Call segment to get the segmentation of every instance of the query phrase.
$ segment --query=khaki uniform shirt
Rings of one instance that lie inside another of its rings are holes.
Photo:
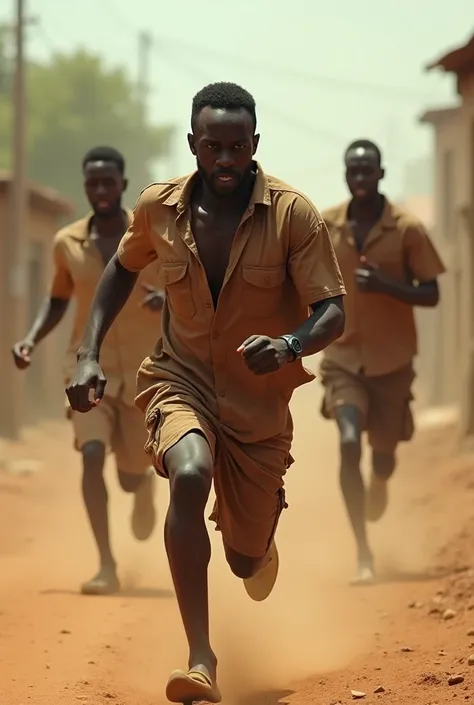
[[[77,351],[82,341],[83,334],[96,288],[104,270],[104,262],[99,250],[89,235],[89,227],[92,213],[85,217],[64,227],[56,234],[53,245],[54,273],[49,293],[50,297],[68,300],[75,298],[75,308],[72,332],[67,350],[64,371],[65,379],[69,380],[75,372]],[[161,324],[161,314],[140,307],[140,303],[146,294],[137,283],[133,293],[107,334],[102,346],[100,361],[107,378],[106,395],[113,397],[121,397],[126,404],[133,405],[136,392],[136,373],[143,359],[153,347],[160,334]],[[146,269],[139,278],[139,282],[148,283],[157,288],[164,288],[159,275],[159,269],[155,263]],[[133,217],[132,211],[127,211],[130,223]]]
[[[366,376],[377,376],[387,374],[410,364],[417,352],[417,339],[413,307],[384,294],[359,292],[355,280],[355,270],[360,266],[360,256],[365,255],[368,261],[380,267],[382,272],[401,282],[410,283],[414,280],[422,283],[434,280],[446,270],[424,227],[416,217],[387,201],[381,218],[367,236],[361,252],[357,250],[353,233],[347,220],[349,201],[323,212],[323,217],[329,230],[347,290],[347,296],[345,300],[346,322],[344,335],[327,348],[324,354],[326,359],[353,373],[363,371]]]
[[[136,205],[133,223],[119,245],[118,253],[121,264],[130,271],[139,271],[157,259],[160,263],[166,284],[166,300],[163,312],[163,336],[151,358],[145,361],[139,376],[139,393],[146,395],[158,381],[184,387],[206,404],[211,414],[227,432],[245,443],[272,437],[282,432],[288,421],[288,403],[294,388],[314,378],[299,361],[287,365],[275,374],[257,376],[249,371],[237,349],[246,338],[254,334],[274,337],[296,330],[309,316],[309,304],[346,293],[329,235],[318,211],[306,197],[290,186],[264,174],[259,165],[252,196],[234,238],[222,289],[215,311],[206,276],[190,227],[190,198],[198,174],[152,185],[143,191]]]

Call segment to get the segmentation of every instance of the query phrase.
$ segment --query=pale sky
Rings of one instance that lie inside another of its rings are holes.
[[[248,89],[256,99],[261,139],[258,158],[265,170],[306,192],[321,209],[346,197],[341,157],[348,142],[361,137],[375,140],[382,149],[387,173],[383,190],[394,199],[403,196],[406,162],[429,153],[433,145],[429,127],[417,125],[417,117],[428,107],[450,104],[456,97],[453,79],[440,73],[425,73],[425,64],[467,40],[474,31],[474,20],[470,26],[466,18],[473,17],[472,0],[450,0],[449,4],[428,0],[399,0],[395,4],[373,0],[333,0],[323,3],[312,0],[240,0],[239,4],[216,0],[180,0],[164,2],[157,0],[68,0],[27,0],[27,13],[40,21],[28,30],[28,53],[32,58],[47,59],[53,51],[70,51],[80,46],[101,54],[110,65],[123,65],[134,79],[138,76],[138,35],[145,29],[155,36],[150,56],[150,114],[155,120],[179,125],[174,159],[160,168],[157,179],[189,172],[195,167],[185,143],[193,94],[209,81],[234,80]],[[1,3],[0,20],[11,21],[14,0]]]

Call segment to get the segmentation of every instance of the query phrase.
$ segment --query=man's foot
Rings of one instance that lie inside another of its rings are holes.
[[[355,576],[349,583],[354,586],[365,585],[369,585],[375,583],[375,578],[373,562],[372,558],[366,558],[362,559],[359,559]]]
[[[135,538],[140,541],[145,541],[150,537],[154,529],[156,521],[156,512],[154,504],[154,499],[156,476],[155,468],[149,468],[147,472],[134,495],[134,503],[131,521],[132,531]]]
[[[254,576],[243,581],[246,590],[251,599],[258,602],[266,599],[272,591],[278,575],[279,565],[279,557],[276,545],[273,540],[266,557],[266,561],[263,566]]]
[[[102,566],[98,573],[90,580],[81,586],[81,593],[87,595],[107,595],[119,592],[120,588],[120,583],[116,573],[116,569],[115,566]]]
[[[194,701],[205,701],[211,703],[220,703],[222,699],[220,691],[215,680],[211,676],[207,668],[201,665],[197,665],[186,672],[179,670],[173,671],[168,680],[166,688],[166,696],[169,701],[176,703],[187,703],[191,704]]]
[[[366,519],[370,522],[377,522],[382,517],[386,510],[388,503],[388,481],[372,473],[370,484],[366,494]]]

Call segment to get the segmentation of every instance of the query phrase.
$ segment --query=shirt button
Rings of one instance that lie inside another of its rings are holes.
[[[265,277],[264,281],[266,282],[264,283],[268,283],[266,284],[270,283],[270,279],[267,275],[267,277]]]
[[[211,303],[209,302],[205,302],[205,306],[208,308],[211,308]]]
[[[212,334],[213,339],[218,339],[219,337],[219,333],[216,331],[215,330]]]
[[[221,397],[225,397],[226,395],[224,390],[220,390],[219,392],[219,396]]]

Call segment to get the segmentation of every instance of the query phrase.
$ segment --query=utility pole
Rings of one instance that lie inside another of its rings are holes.
[[[26,178],[26,114],[24,41],[25,19],[25,0],[15,0],[15,52],[12,102],[13,106],[12,129],[12,172],[10,190],[10,227],[4,230],[5,255],[3,272],[5,300],[4,311],[6,315],[5,326],[7,337],[2,341],[4,349],[23,336],[27,325],[28,261],[28,247],[25,218],[28,208]],[[11,361],[4,360],[10,363],[3,366],[2,395],[7,407],[2,409],[2,433],[12,439],[18,439],[22,428],[25,374],[11,369]]]

